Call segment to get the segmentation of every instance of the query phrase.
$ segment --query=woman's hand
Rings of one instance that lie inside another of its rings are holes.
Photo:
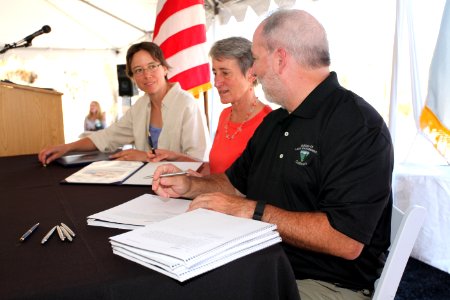
[[[156,154],[153,154],[151,151],[147,152],[147,161],[152,162],[157,162],[165,160],[166,161],[179,161],[181,158],[181,154],[173,151],[162,149],[155,149]]]
[[[50,163],[56,159],[62,156],[70,150],[69,146],[66,144],[59,144],[61,145],[57,145],[49,146],[43,149],[39,152],[38,157],[39,160],[44,166]]]
[[[147,162],[147,155],[145,151],[143,151],[132,149],[127,149],[114,154],[110,155],[110,158],[113,159],[124,161],[140,161]]]

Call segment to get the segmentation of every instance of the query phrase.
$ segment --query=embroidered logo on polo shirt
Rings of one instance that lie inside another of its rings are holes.
[[[297,165],[304,166],[308,165],[311,160],[313,156],[317,154],[317,150],[315,150],[313,145],[306,144],[303,144],[299,147],[293,150],[298,151],[298,157],[295,162]]]

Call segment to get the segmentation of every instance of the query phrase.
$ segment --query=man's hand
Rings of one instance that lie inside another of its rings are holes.
[[[256,204],[256,202],[245,198],[240,196],[226,194],[218,192],[210,193],[202,194],[198,196],[194,199],[190,205],[189,210],[193,210],[199,208],[209,209],[212,210],[239,217],[247,218],[251,218],[253,214]]]
[[[152,190],[158,195],[164,197],[168,197],[177,198],[183,196],[189,189],[191,185],[191,179],[188,175],[183,175],[167,177],[159,177],[163,174],[179,172],[182,170],[171,164],[165,164],[158,167],[154,172],[153,177]]]

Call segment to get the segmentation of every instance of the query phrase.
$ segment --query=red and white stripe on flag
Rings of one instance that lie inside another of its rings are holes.
[[[208,58],[208,52],[206,42],[206,20],[203,0],[159,0],[157,5],[156,18],[153,36],[153,41],[161,47],[167,61],[171,67],[168,74],[169,81],[174,82],[179,82],[182,88],[190,92],[197,98],[201,92],[211,89],[210,76],[210,68]]]

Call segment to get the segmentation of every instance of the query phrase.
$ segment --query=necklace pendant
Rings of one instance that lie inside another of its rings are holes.
[[[236,135],[242,131],[244,123],[246,123],[256,106],[256,100],[252,105],[250,111],[247,113],[245,118],[243,122],[239,124],[239,125],[235,132],[230,136],[228,131],[230,120],[231,122],[231,116],[233,112],[233,110],[231,110],[227,123],[225,123],[224,127],[225,131],[225,135],[226,139],[231,140],[233,140]]]

